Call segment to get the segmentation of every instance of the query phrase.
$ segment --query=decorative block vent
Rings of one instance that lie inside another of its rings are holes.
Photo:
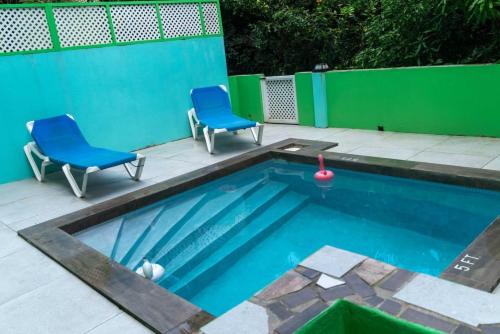
[[[119,42],[127,42],[149,40],[155,40],[160,39],[160,35],[155,5],[112,5],[110,8],[113,25],[115,30],[116,40]]]
[[[162,24],[165,37],[170,38],[202,35],[202,29],[199,9],[197,4],[163,4],[159,6]]]
[[[298,118],[296,98],[295,83],[294,76],[279,76],[277,77],[267,77],[263,83],[264,113],[265,121],[268,122],[298,124]]]
[[[220,29],[219,19],[217,6],[216,3],[204,3],[203,5],[202,3],[203,14],[205,25],[205,29],[207,34],[220,34],[221,30]]]
[[[50,49],[53,47],[44,8],[8,8],[4,9],[0,9],[0,53],[4,53],[39,50]]]
[[[110,44],[112,40],[105,6],[94,6],[90,7],[86,6],[84,7],[62,7],[53,9],[57,30],[60,40],[61,47],[85,46],[89,45]]]

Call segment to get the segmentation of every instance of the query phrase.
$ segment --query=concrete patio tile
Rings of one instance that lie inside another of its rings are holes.
[[[384,158],[393,159],[405,160],[418,154],[422,150],[408,149],[399,148],[383,147],[378,147],[362,146],[349,152],[351,154],[368,156]],[[378,145],[377,143],[373,145]]]
[[[233,334],[237,332],[239,334],[269,334],[268,321],[268,316],[266,310],[261,306],[245,301],[205,326],[201,328],[202,333],[209,334]]]
[[[94,328],[120,313],[119,309],[82,282],[75,278],[65,276],[15,299],[7,303],[0,305],[0,321],[2,334],[17,334],[22,333],[53,334],[84,333]]]
[[[463,136],[463,137],[454,136],[438,144],[428,148],[429,151],[438,152],[463,154],[480,155],[493,157],[498,156],[500,149],[500,138],[467,137]]]
[[[424,151],[408,159],[412,161],[450,165],[468,167],[477,168],[481,168],[491,161],[492,158],[487,156],[477,155],[463,154],[447,153],[428,151]]]
[[[453,319],[459,320],[472,326],[477,326],[480,324],[485,324],[500,323],[500,298],[496,295],[485,292],[455,283],[427,275],[421,274],[417,276],[398,292],[394,297],[398,299],[417,306],[421,308],[436,312]]]
[[[74,278],[60,266],[55,263],[42,253],[26,243],[22,249],[0,259],[0,268],[3,268],[0,277],[0,305],[42,286],[50,283],[62,276],[70,279]]]
[[[330,148],[325,151],[329,152],[348,153],[360,147],[362,145],[359,143],[347,143],[341,142],[343,143],[339,143],[338,146]]]
[[[497,157],[489,162],[482,168],[487,169],[488,169],[500,171],[500,157]]]
[[[391,148],[410,149],[422,151],[423,150],[444,142],[450,137],[448,136],[410,133],[392,132],[382,139],[376,143],[376,147]],[[368,143],[368,147],[372,144]]]
[[[336,248],[329,246],[325,246],[304,260],[300,265],[326,274],[335,277],[340,278],[357,265],[366,259],[366,256],[361,255]]]
[[[141,334],[152,334],[153,332],[148,329],[141,324],[130,316],[124,313],[122,313],[108,320],[102,324],[84,334],[108,334],[112,333]]]
[[[18,237],[16,233],[6,226],[0,221],[0,259],[8,255],[27,247],[28,244],[19,237]],[[3,268],[2,271],[3,273]]]
[[[374,144],[393,133],[391,132],[383,132],[370,130],[352,129],[347,129],[347,130],[323,137],[322,140],[326,141],[337,142],[341,145],[351,145],[358,144],[360,145],[369,143]]]

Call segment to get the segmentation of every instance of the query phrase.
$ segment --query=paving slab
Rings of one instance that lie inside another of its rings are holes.
[[[374,285],[381,280],[391,273],[396,269],[394,266],[384,263],[371,259],[367,259],[357,268],[355,270],[358,275],[366,282],[370,285]]]
[[[450,318],[455,319],[476,327],[480,324],[491,324],[500,323],[500,298],[495,295],[465,286],[427,275],[419,274],[413,279],[395,295],[395,298],[417,306],[426,309],[439,313]]]
[[[274,299],[293,292],[300,290],[306,286],[311,283],[311,280],[292,270],[283,276],[276,281],[272,283],[260,292],[257,297],[265,300],[269,300]]]
[[[488,156],[468,154],[447,153],[439,152],[427,151],[423,151],[409,158],[409,160],[413,161],[430,163],[450,165],[468,167],[477,168],[481,168],[491,161],[492,157]]]
[[[450,137],[440,143],[428,148],[429,151],[449,153],[480,155],[489,156],[493,157],[498,155],[500,151],[500,138],[473,137],[465,136],[453,136],[455,137]]]
[[[42,253],[26,243],[24,248],[0,259],[0,266],[1,270],[0,281],[0,305],[20,296],[52,282],[57,279],[63,276],[67,279],[73,279],[73,276]]]
[[[153,332],[148,329],[134,319],[128,315],[124,313],[120,313],[120,314],[108,320],[102,324],[87,332],[84,334],[109,334],[113,333],[120,334],[118,333],[129,334],[152,334]]]
[[[18,237],[16,233],[2,223],[0,221],[0,258],[13,253],[26,247],[28,244],[19,237]]]
[[[489,162],[482,168],[487,169],[488,169],[500,171],[500,157],[498,157],[493,159]]]
[[[375,157],[379,157],[383,158],[392,159],[406,160],[412,157],[421,152],[421,150],[411,149],[398,148],[394,147],[378,147],[362,146],[348,152],[351,154],[361,155]]]
[[[410,308],[405,311],[401,316],[401,318],[433,328],[443,331],[447,333],[451,333],[457,326],[456,324],[449,322],[445,320],[423,312]]]
[[[333,278],[327,275],[323,274],[322,273],[316,284],[324,289],[327,289],[344,284],[345,284],[345,282],[339,279]]]
[[[335,277],[340,278],[353,268],[366,259],[366,256],[361,255],[336,248],[329,246],[324,246],[317,252],[305,259],[300,265],[326,274]]]
[[[202,333],[209,334],[232,334],[236,333],[241,334],[269,334],[268,321],[268,316],[266,310],[261,306],[245,301],[221,316],[217,318],[208,324],[201,328]],[[237,323],[238,328],[234,328]]]
[[[327,305],[321,302],[317,302],[305,310],[301,313],[295,316],[289,320],[285,322],[277,328],[275,330],[276,333],[281,334],[291,334],[293,333],[311,319],[323,311],[327,306]]]
[[[120,313],[118,308],[83,283],[74,278],[63,277],[6,303],[0,305],[0,321],[2,334],[13,334],[26,333],[49,334],[85,333]]]

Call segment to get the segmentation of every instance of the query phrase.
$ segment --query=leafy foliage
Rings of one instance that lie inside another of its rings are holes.
[[[338,69],[388,67],[496,62],[500,61],[500,0],[297,0],[222,0],[221,4],[229,69],[231,74],[254,73],[283,74],[312,69],[315,63],[326,62],[332,67]]]

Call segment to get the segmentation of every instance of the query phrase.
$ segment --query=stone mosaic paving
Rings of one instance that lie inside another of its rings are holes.
[[[470,326],[471,319],[481,319],[481,314],[474,309],[477,303],[492,301],[495,296],[490,294],[432,277],[433,286],[426,286],[424,290],[419,289],[418,294],[425,300],[432,287],[440,291],[435,281],[454,286],[447,289],[441,289],[441,294],[429,299],[432,303],[443,305],[435,298],[446,299],[444,293],[448,295],[452,304],[455,300],[453,294],[462,292],[463,288],[476,291],[485,298],[466,296],[461,298],[471,298],[467,310],[461,307],[455,308],[454,319],[408,303],[397,297],[407,290],[406,296],[414,293],[412,286],[422,284],[421,280],[428,282],[427,276],[417,274],[356,254],[326,246],[317,252],[247,301],[203,327],[201,332],[208,334],[240,333],[265,334],[291,334],[338,299],[345,299],[366,306],[373,307],[400,318],[440,330],[446,333],[461,334],[500,334],[500,313],[491,316],[494,309],[489,309],[490,318],[483,316],[487,309],[478,309],[483,314],[482,318],[499,322],[495,324],[476,324],[479,326]],[[324,271],[331,272],[335,262],[345,269],[345,263],[350,263],[350,268],[337,277],[331,277]],[[466,319],[468,324],[455,319]],[[263,316],[265,310],[268,316]],[[255,328],[254,332],[248,329]],[[423,303],[419,300],[416,304]],[[243,312],[247,317],[242,317]]]

